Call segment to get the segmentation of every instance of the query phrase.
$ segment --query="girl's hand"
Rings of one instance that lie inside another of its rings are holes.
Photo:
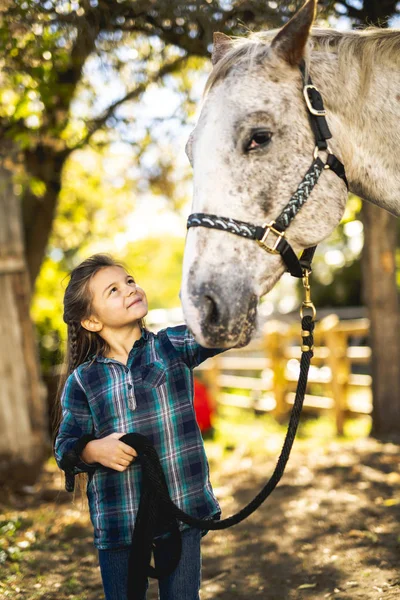
[[[132,462],[136,459],[137,455],[136,450],[118,439],[126,433],[113,433],[103,438],[92,440],[86,445],[81,455],[82,460],[89,464],[97,462],[106,467],[114,469],[121,472],[125,471]]]

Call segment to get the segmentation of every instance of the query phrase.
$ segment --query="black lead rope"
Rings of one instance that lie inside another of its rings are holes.
[[[140,504],[135,522],[129,559],[128,600],[142,600],[145,594],[147,577],[162,578],[174,571],[180,559],[181,547],[181,537],[178,521],[202,530],[223,530],[238,524],[252,514],[262,504],[275,488],[283,475],[297,431],[306,389],[310,362],[313,355],[313,338],[314,322],[312,316],[307,315],[302,318],[302,329],[303,343],[299,377],[294,404],[291,413],[288,429],[277,464],[271,477],[254,499],[237,513],[223,520],[196,519],[177,507],[170,498],[166,481],[157,453],[150,441],[146,437],[136,433],[125,434],[119,440],[136,449],[142,472],[142,483]],[[169,561],[162,570],[150,565],[154,536],[160,530],[171,531],[170,536],[160,543],[165,545]]]

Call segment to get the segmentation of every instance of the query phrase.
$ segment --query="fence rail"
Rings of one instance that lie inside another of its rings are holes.
[[[272,413],[278,420],[286,415],[293,404],[300,365],[300,327],[298,323],[290,325],[277,321],[269,321],[264,328],[262,336],[241,349],[232,349],[223,354],[211,358],[196,369],[206,380],[217,403]],[[335,416],[337,432],[342,435],[346,417],[351,414],[371,414],[372,408],[371,377],[368,373],[372,350],[364,344],[369,334],[369,319],[340,321],[336,315],[330,315],[317,324],[315,334],[315,348],[304,405],[305,410],[329,411]]]

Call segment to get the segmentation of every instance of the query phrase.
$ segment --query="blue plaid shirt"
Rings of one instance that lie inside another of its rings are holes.
[[[89,434],[102,438],[114,432],[135,432],[147,436],[155,446],[164,470],[171,498],[180,508],[194,517],[207,518],[220,514],[220,507],[213,493],[209,478],[209,469],[201,434],[195,418],[193,403],[193,378],[192,369],[208,358],[225,350],[209,349],[199,346],[185,324],[160,330],[156,335],[143,328],[141,338],[135,342],[129,354],[126,366],[115,360],[100,356],[79,366],[67,379],[61,396],[62,420],[55,442],[54,453],[59,468],[64,453],[71,450],[81,436]],[[99,463],[88,465],[80,459],[72,473],[88,472],[87,494],[91,519],[94,529],[94,546],[100,549],[110,549],[130,545],[135,519],[140,501],[141,469],[135,461],[123,472],[104,467]]]

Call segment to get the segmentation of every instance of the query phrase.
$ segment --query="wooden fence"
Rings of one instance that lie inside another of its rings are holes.
[[[289,324],[271,320],[265,325],[262,336],[254,340],[243,349],[232,349],[208,360],[197,368],[195,372],[206,381],[217,403],[241,407],[263,412],[269,411],[279,420],[285,416],[293,403],[299,372],[300,361],[301,327],[299,322]],[[346,417],[350,414],[370,414],[372,409],[371,377],[369,373],[371,350],[364,344],[369,332],[369,320],[363,319],[340,321],[336,315],[331,315],[316,324],[314,356],[310,370],[304,410],[327,411],[334,415],[338,434],[342,434]]]

